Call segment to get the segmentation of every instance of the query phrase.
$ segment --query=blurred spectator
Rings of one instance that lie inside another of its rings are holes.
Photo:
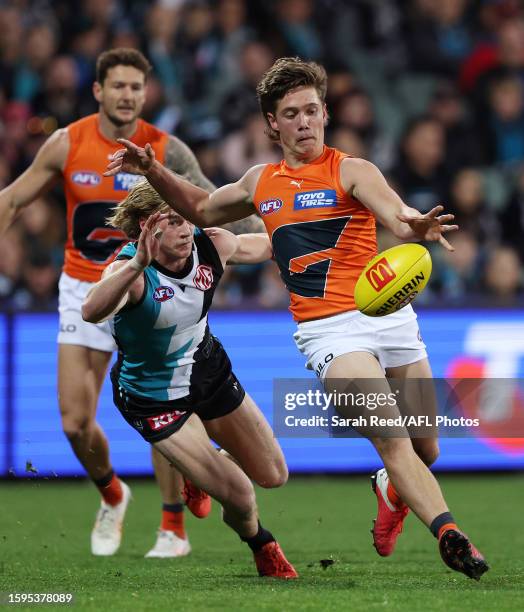
[[[214,141],[206,142],[205,141],[198,143],[194,143],[193,150],[198,160],[203,173],[215,186],[219,187],[226,184],[228,181],[226,178],[223,167],[220,147],[218,143]]]
[[[437,290],[440,296],[449,305],[463,302],[467,297],[478,293],[481,285],[482,253],[475,237],[466,231],[457,231],[450,235],[450,240],[455,250],[451,252],[444,249],[435,249],[433,256],[435,267],[432,276],[432,287]]]
[[[316,28],[317,21],[314,16],[315,4],[312,0],[276,0],[276,16],[279,31],[286,46],[285,54],[290,55],[296,55],[306,59],[321,60],[323,55],[322,33]]]
[[[58,45],[58,40],[54,29],[47,23],[40,23],[30,28],[24,37],[23,57],[21,59],[15,73],[13,86],[13,97],[17,100],[29,102],[33,99],[41,87],[45,71],[57,49]]]
[[[494,243],[498,241],[500,233],[496,216],[486,204],[483,185],[483,177],[477,169],[464,167],[453,178],[451,182],[451,191],[449,199],[446,203],[446,209],[455,215],[454,223],[458,224],[460,229],[472,235],[482,246]]]
[[[240,73],[240,55],[245,44],[257,35],[247,21],[247,11],[246,0],[218,0],[216,12],[217,33],[221,44],[215,95],[221,96],[221,92],[230,88],[239,81]]]
[[[15,6],[3,5],[0,8],[0,84],[4,87],[11,98],[13,94],[12,85],[16,66],[20,60],[22,54],[23,38],[22,14]]]
[[[487,136],[491,145],[491,162],[508,165],[517,163],[524,159],[524,105],[523,82],[514,76],[506,76],[495,80],[492,84],[490,94],[490,114],[487,118]]]
[[[445,129],[446,141],[446,163],[450,168],[455,169],[465,165],[478,165],[485,162],[487,157],[479,131],[474,125],[467,113],[465,100],[461,98],[458,91],[452,82],[444,80],[439,82],[436,87],[430,102],[429,114],[440,122]]]
[[[366,150],[366,157],[384,170],[390,169],[393,163],[393,156],[392,143],[388,142],[383,133],[379,130],[375,120],[374,110],[371,99],[365,91],[360,88],[356,88],[339,99],[334,109],[332,121],[335,126],[347,128],[356,133],[360,138]]]
[[[146,96],[146,101],[142,113],[143,119],[155,125],[160,129],[165,131],[169,134],[174,134],[181,121],[182,111],[179,105],[175,101],[175,97],[168,95],[162,81],[155,75],[149,75],[147,79]]]
[[[467,85],[467,91],[471,91],[471,98],[477,121],[481,124],[489,107],[492,88],[493,83],[501,77],[513,75],[524,82],[524,20],[521,12],[520,16],[513,19],[507,19],[499,23],[493,47],[493,56],[492,61],[486,63],[482,71],[475,75],[475,79]]]
[[[414,119],[408,126],[401,141],[401,152],[399,161],[392,173],[392,180],[407,204],[425,213],[439,203],[443,202],[447,191],[448,175],[444,167],[445,153],[445,135],[443,127],[438,121],[428,115]]]
[[[80,80],[77,65],[71,57],[62,55],[56,57],[51,60],[45,74],[44,84],[34,101],[34,107],[38,109],[39,115],[52,117],[56,122],[56,127],[63,127],[74,121],[83,114],[81,102],[78,97]]]
[[[470,0],[415,0],[412,4],[413,9],[408,20],[408,38],[411,61],[414,69],[421,71],[454,78],[457,74],[461,63],[471,51],[473,44],[473,39],[470,22],[467,18],[467,11]]]
[[[369,159],[369,153],[366,145],[358,133],[351,129],[346,127],[339,127],[328,131],[327,136],[326,143],[330,146],[338,149],[354,157],[360,158]]]
[[[144,37],[144,47],[158,77],[165,88],[167,94],[171,99],[177,95],[177,91],[181,86],[182,77],[176,63],[175,38],[180,19],[179,9],[157,2],[149,9],[146,18]]]
[[[58,293],[57,289],[58,277],[57,271],[48,253],[45,251],[33,249],[23,267],[22,277],[25,285],[18,289],[14,294],[11,301],[13,306],[16,310],[35,311],[56,311],[58,304]]]
[[[175,60],[177,69],[181,77],[181,86],[191,114],[187,116],[190,121],[197,122],[210,113],[214,102],[208,95],[218,70],[220,51],[220,42],[215,27],[215,14],[206,1],[199,0],[185,5],[180,16],[180,22],[176,37],[176,47]]]
[[[520,256],[521,262],[524,266],[524,173],[524,169],[521,169],[516,186],[509,200],[507,207],[499,213],[499,217],[501,224],[503,241],[516,249]]]
[[[328,75],[328,81],[329,85],[326,98],[327,107],[331,110],[335,108],[341,99],[358,87],[356,78],[354,74],[350,72],[346,65],[336,62],[327,62],[325,67]]]
[[[220,117],[225,133],[241,129],[247,117],[251,114],[260,111],[256,95],[256,86],[264,73],[269,69],[274,60],[272,50],[265,44],[258,41],[249,41],[242,47],[240,58],[240,78],[238,84],[225,94],[220,111]]]
[[[247,116],[244,128],[232,133],[225,138],[221,147],[222,164],[224,169],[227,182],[235,182],[252,166],[265,163],[278,163],[281,158],[280,150],[265,134],[266,123],[260,112]]]
[[[492,304],[498,306],[513,306],[522,305],[522,274],[520,262],[518,254],[512,247],[501,245],[490,251],[486,265],[484,289],[486,290]]]
[[[65,238],[65,222],[63,211],[51,201],[51,199],[47,196],[34,201],[29,208],[22,211],[17,224],[21,231],[21,234],[27,249],[37,249],[48,254],[54,264],[58,269],[63,263],[63,252],[62,245]]]
[[[6,104],[3,110],[2,116],[3,130],[1,146],[2,152],[2,156],[8,161],[12,168],[16,169],[21,153],[21,151],[28,136],[26,127],[30,116],[31,111],[30,107],[27,103],[12,101]]]

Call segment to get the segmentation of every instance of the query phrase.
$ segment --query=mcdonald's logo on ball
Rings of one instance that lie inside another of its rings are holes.
[[[427,249],[420,244],[410,243],[396,246],[384,251],[371,260],[361,274],[355,286],[355,300],[358,310],[369,316],[383,316],[399,310],[411,302],[425,287],[431,274],[432,266],[431,258]]]
[[[381,257],[373,266],[366,271],[366,276],[372,288],[378,292],[393,280],[396,276],[395,272],[392,269],[385,257]]]

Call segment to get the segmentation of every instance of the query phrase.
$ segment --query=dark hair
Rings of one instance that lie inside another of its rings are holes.
[[[119,65],[130,66],[134,67],[143,73],[146,78],[151,70],[151,65],[141,52],[133,48],[116,48],[102,52],[99,56],[96,63],[96,82],[103,84],[109,70],[114,67]]]
[[[303,87],[314,87],[317,92],[322,103],[325,102],[327,87],[327,75],[325,69],[320,65],[311,61],[307,62],[297,57],[285,57],[277,60],[270,69],[265,72],[256,89],[261,111],[268,125],[266,132],[272,140],[279,141],[279,133],[269,126],[268,113],[275,114],[278,102],[290,91]]]

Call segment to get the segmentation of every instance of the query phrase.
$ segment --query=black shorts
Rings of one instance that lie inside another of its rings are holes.
[[[215,419],[227,415],[239,407],[245,397],[245,390],[233,372],[230,360],[221,343],[211,335],[208,357],[194,364],[191,379],[191,391],[189,395],[175,400],[160,401],[131,394],[118,384],[118,368],[116,363],[111,370],[111,378],[113,389],[113,401],[125,419],[146,441],[153,443],[167,438],[180,429],[193,413],[197,414],[203,421]]]

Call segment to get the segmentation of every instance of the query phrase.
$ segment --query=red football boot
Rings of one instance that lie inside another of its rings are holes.
[[[455,529],[448,529],[441,534],[439,541],[439,547],[441,556],[446,565],[452,569],[463,573],[472,579],[479,580],[483,573],[489,570],[489,566],[480,552],[471,543],[466,535],[460,531]]]
[[[264,545],[258,552],[254,553],[254,557],[259,576],[286,579],[293,579],[298,578],[298,574],[292,565],[287,560],[280,546],[275,540]]]
[[[377,517],[373,525],[371,532],[373,536],[373,543],[379,555],[384,556],[388,556],[393,553],[396,543],[398,537],[402,531],[404,520],[409,512],[409,508],[405,504],[399,508],[390,501],[387,494],[388,482],[388,476],[386,471],[383,467],[372,476],[372,487],[377,497],[378,506]]]
[[[184,486],[183,495],[186,505],[193,515],[198,518],[204,518],[208,516],[211,510],[211,497],[205,492],[197,487],[189,480],[184,478]]]

